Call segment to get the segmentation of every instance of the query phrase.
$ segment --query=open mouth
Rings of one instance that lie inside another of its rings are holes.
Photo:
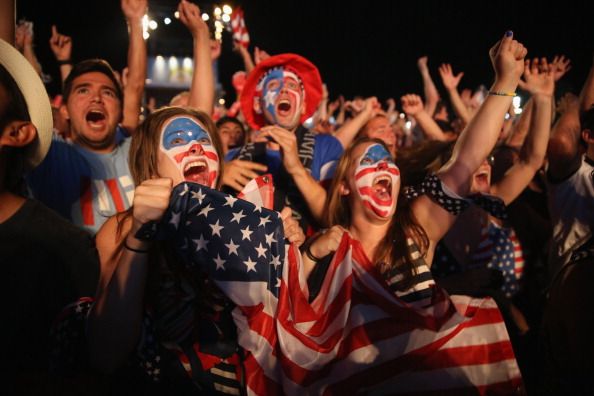
[[[96,110],[90,110],[86,115],[85,119],[90,126],[94,128],[100,128],[104,126],[106,121],[106,117],[104,113],[102,111]]]
[[[392,178],[386,175],[382,175],[377,177],[373,180],[372,188],[375,196],[379,201],[389,201],[391,197],[392,191]]]
[[[483,171],[479,173],[478,173],[474,176],[475,182],[479,185],[484,186],[488,186],[489,184],[489,172],[487,171]]]
[[[279,101],[276,108],[277,114],[284,116],[288,115],[290,112],[292,107],[290,101],[286,99],[282,99],[284,100]]]
[[[190,160],[184,165],[183,170],[184,180],[201,184],[208,185],[209,175],[207,163],[204,160],[201,159],[197,160]]]

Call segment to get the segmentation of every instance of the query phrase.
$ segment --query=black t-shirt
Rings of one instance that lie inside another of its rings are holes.
[[[98,282],[99,270],[99,261],[92,237],[84,231],[69,223],[56,213],[34,200],[27,200],[21,208],[10,218],[0,225],[0,248],[1,288],[0,311],[3,347],[0,353],[0,370],[5,374],[18,376],[47,371],[49,361],[48,338],[51,324],[65,306],[83,296],[94,296]]]

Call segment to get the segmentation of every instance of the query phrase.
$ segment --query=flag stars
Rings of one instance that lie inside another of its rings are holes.
[[[229,255],[233,254],[238,255],[237,248],[238,250],[239,245],[233,243],[232,239],[230,239],[230,243],[225,245],[228,249],[228,253]]]
[[[239,225],[240,223],[242,218],[247,216],[243,214],[243,210],[240,210],[240,212],[234,212],[232,216],[234,217],[231,220],[231,222],[236,221]]]
[[[248,257],[248,260],[243,262],[245,264],[247,268],[247,272],[248,272],[252,271],[257,272],[255,268],[257,262],[250,260],[252,259]]]
[[[201,191],[203,190],[199,189],[198,191],[192,191],[191,193],[191,197],[194,199],[198,200],[199,204],[202,204],[203,199],[207,196]]]
[[[262,243],[260,243],[258,248],[257,246],[255,249],[258,253],[258,257],[266,257],[266,254],[267,250],[263,245],[262,247]]]
[[[181,212],[177,213],[173,212],[171,218],[169,222],[171,224],[176,228],[178,227],[181,215]]]
[[[242,240],[251,240],[251,234],[254,232],[249,229],[249,226],[246,226],[246,228],[240,230],[242,234]]]
[[[281,255],[272,255],[272,257],[271,264],[274,265],[275,269],[276,269],[281,265],[280,256]]]
[[[206,247],[209,242],[208,240],[204,239],[203,235],[201,233],[199,239],[193,241],[197,246],[196,251],[200,251],[202,249],[207,250],[207,248]]]
[[[266,226],[267,223],[271,222],[270,217],[271,216],[266,216],[261,218],[260,217],[260,221],[259,226]]]
[[[209,203],[208,205],[203,208],[199,213],[198,216],[203,215],[206,217],[207,217],[209,212],[213,210],[214,210],[214,207],[213,209]]]
[[[219,254],[217,254],[217,257],[213,259],[216,265],[216,269],[214,270],[220,270],[218,269],[225,270],[224,264],[227,262],[221,258]]]
[[[271,234],[265,234],[265,236],[266,242],[269,246],[273,244],[271,243],[275,243],[277,242],[274,238],[274,233],[269,233]]]
[[[189,186],[186,184],[184,184],[183,187],[183,192],[182,190],[179,194],[180,197],[183,196],[188,193],[189,189]]]
[[[224,227],[219,224],[219,220],[217,220],[215,224],[209,224],[212,230],[212,235],[218,235],[220,238],[221,236],[220,232]]]
[[[222,206],[230,206],[232,209],[233,207],[233,206],[237,200],[238,199],[230,195],[228,195],[225,197],[226,203]]]

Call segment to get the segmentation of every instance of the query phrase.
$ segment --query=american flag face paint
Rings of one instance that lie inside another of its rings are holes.
[[[218,155],[209,134],[197,121],[190,117],[186,116],[179,116],[172,118],[166,122],[161,131],[161,139],[160,150],[170,162],[168,165],[173,165],[182,180],[198,183],[214,189],[218,177],[219,169]],[[166,167],[171,169],[171,166]]]
[[[299,120],[301,116],[301,110],[303,99],[303,91],[301,82],[297,75],[293,72],[287,71],[282,68],[275,68],[268,73],[261,82],[258,90],[261,90],[261,106],[265,116],[270,123],[279,125],[286,128],[292,128]]]
[[[390,154],[381,144],[373,144],[368,147],[358,160],[358,162],[355,172],[355,183],[357,191],[365,206],[372,210],[375,214],[383,218],[387,218],[393,214],[396,206],[400,175],[400,171],[394,163]]]

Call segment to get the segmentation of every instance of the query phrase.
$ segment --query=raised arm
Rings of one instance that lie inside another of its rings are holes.
[[[460,81],[464,74],[463,72],[454,75],[450,64],[442,64],[439,68],[439,72],[442,82],[448,93],[453,108],[457,116],[463,121],[465,126],[470,121],[471,115],[460,95],[457,89]]]
[[[594,58],[593,62],[590,68],[590,70],[585,83],[580,94],[580,111],[583,112],[588,110],[594,106]]]
[[[469,123],[460,135],[454,147],[451,159],[438,171],[438,176],[451,192],[460,196],[466,196],[470,190],[471,177],[487,157],[495,145],[503,125],[504,116],[510,105],[519,80],[524,68],[524,58],[526,54],[526,50],[522,44],[513,39],[513,32],[506,32],[505,36],[491,48],[490,55],[495,74],[495,80],[491,88],[490,93]],[[431,243],[430,250],[434,245],[447,231],[455,221],[455,217],[426,196],[421,196],[412,202],[412,209],[418,221],[426,231]]]
[[[492,194],[499,197],[507,204],[513,201],[524,189],[530,182],[543,163],[546,152],[550,131],[553,98],[555,86],[553,69],[545,60],[539,64],[535,62],[526,61],[524,73],[524,81],[523,86],[531,95],[533,106],[530,119],[529,130],[520,152],[519,160],[508,170],[503,178],[491,188]]]
[[[106,372],[112,372],[125,363],[139,340],[145,303],[145,289],[148,271],[148,258],[149,244],[135,238],[135,234],[144,223],[159,220],[168,207],[172,186],[172,179],[152,179],[144,182],[135,189],[132,217],[124,220],[112,217],[103,225],[97,235],[96,241],[101,263],[101,276],[95,303],[90,313],[87,330],[89,351],[91,362],[94,366]]]
[[[0,0],[0,38],[8,43],[13,44],[15,39],[15,0]]]
[[[417,61],[417,65],[422,78],[424,91],[425,101],[425,111],[432,117],[435,111],[438,102],[440,97],[435,85],[431,77],[427,63],[428,63],[428,56],[422,56]]]
[[[426,111],[420,96],[413,94],[408,94],[401,97],[402,109],[407,115],[414,118],[428,140],[432,140],[445,141],[449,140],[448,136],[445,134],[430,114]]]
[[[205,112],[210,115],[213,111],[215,88],[214,73],[211,58],[211,53],[209,31],[207,24],[202,20],[199,7],[192,3],[186,0],[182,0],[179,4],[178,9],[181,21],[188,29],[192,35],[193,39],[193,52],[194,70],[189,97],[188,106]]]
[[[249,52],[248,48],[247,48],[238,42],[234,42],[234,50],[239,53],[243,61],[244,65],[245,72],[249,74],[255,67],[254,62]]]
[[[59,66],[62,84],[72,70],[73,64],[71,56],[72,54],[72,40],[70,36],[67,36],[58,32],[56,25],[52,25],[52,34],[49,41],[50,47],[54,55]]]
[[[18,50],[22,52],[24,56],[34,68],[36,72],[40,75],[42,74],[42,68],[38,60],[34,50],[33,43],[33,23],[28,21],[22,21],[16,26],[15,37],[15,46]]]
[[[365,100],[365,104],[362,111],[352,118],[348,120],[338,128],[334,136],[336,137],[344,148],[348,147],[355,138],[363,126],[377,114],[381,109],[376,97],[370,97]]]
[[[127,22],[129,31],[128,64],[128,74],[126,83],[124,88],[123,118],[121,124],[130,135],[134,133],[139,122],[142,98],[144,91],[146,77],[147,61],[147,52],[142,30],[142,19],[147,11],[147,0],[121,0],[121,8]]]

